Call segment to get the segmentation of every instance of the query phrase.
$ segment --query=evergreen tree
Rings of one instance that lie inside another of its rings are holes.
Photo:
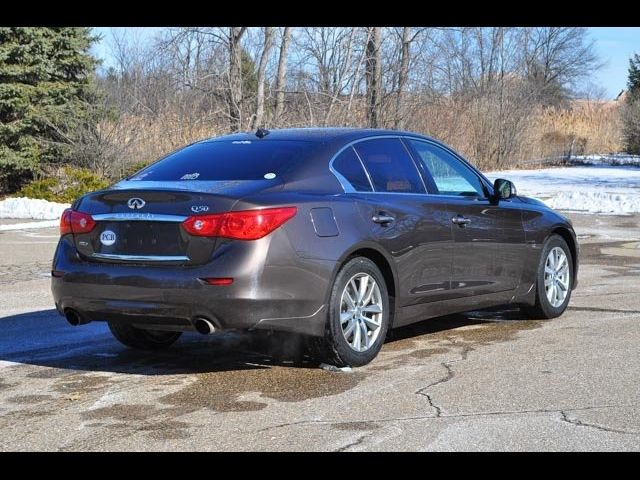
[[[634,53],[634,56],[630,59],[629,63],[628,78],[628,82],[627,82],[629,93],[631,97],[637,98],[640,93],[640,55]]]
[[[41,164],[68,161],[74,140],[74,129],[87,123],[96,109],[91,106],[98,100],[93,84],[93,75],[97,62],[89,53],[90,46],[97,38],[91,35],[89,27],[0,27],[0,190],[12,190],[31,178]]]
[[[628,75],[628,95],[627,100],[622,107],[623,131],[627,153],[640,154],[640,55],[635,54],[630,60]]]

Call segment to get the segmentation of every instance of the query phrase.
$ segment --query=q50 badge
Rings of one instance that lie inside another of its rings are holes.
[[[205,205],[201,206],[197,206],[193,205],[195,206],[191,206],[191,211],[195,213],[198,213],[205,212],[209,211],[209,207]]]
[[[113,245],[116,241],[116,235],[113,231],[107,230],[106,230],[101,233],[100,237],[100,241],[103,245],[108,246],[109,246]]]

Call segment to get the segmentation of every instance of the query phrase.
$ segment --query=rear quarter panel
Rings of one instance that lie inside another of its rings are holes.
[[[290,247],[287,251],[295,253],[296,259],[287,259],[303,268],[317,264],[324,266],[321,272],[317,272],[322,278],[321,283],[325,284],[325,298],[328,302],[330,287],[340,265],[353,252],[362,248],[370,248],[376,250],[386,258],[393,271],[395,284],[398,284],[392,257],[388,252],[372,239],[370,225],[364,222],[357,197],[353,195],[348,196],[341,194],[308,194],[283,192],[279,194],[260,195],[242,200],[236,205],[235,209],[255,208],[261,206],[296,206],[298,210],[296,215],[281,227],[286,234]],[[312,212],[317,209],[329,209],[335,221],[336,235],[322,236],[315,229]],[[272,264],[277,257],[271,254],[267,256],[266,265]],[[330,266],[330,272],[324,268]]]

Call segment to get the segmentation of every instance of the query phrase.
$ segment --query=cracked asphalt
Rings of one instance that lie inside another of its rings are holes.
[[[517,309],[493,309],[429,320],[395,331],[374,363],[347,373],[324,371],[301,355],[295,338],[251,337],[230,332],[210,338],[188,333],[168,352],[149,354],[127,350],[114,340],[102,322],[72,329],[53,309],[47,274],[57,238],[56,229],[9,231],[0,234],[0,450],[319,450],[323,451],[528,450],[640,450],[640,237],[640,216],[602,216],[574,214],[572,218],[582,245],[580,283],[564,316],[547,322],[525,320]]]

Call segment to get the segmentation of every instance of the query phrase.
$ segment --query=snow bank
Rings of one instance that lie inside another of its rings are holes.
[[[10,198],[0,201],[0,218],[27,219],[48,220],[59,219],[64,209],[68,208],[71,205],[67,204],[57,203],[39,199],[32,199],[24,197],[18,197],[16,198]]]
[[[551,168],[536,170],[513,170],[487,173],[487,175],[492,181],[496,178],[505,178],[514,182],[519,194],[539,199],[554,209],[582,212],[617,214],[621,215],[640,212],[640,168],[625,166],[577,166],[562,168]]]
[[[616,166],[620,165],[633,166],[640,166],[640,155],[618,154],[593,154],[591,155],[580,155],[572,156],[569,160],[570,163],[576,165],[612,165]]]
[[[627,214],[640,212],[640,197],[637,195],[630,195],[611,193],[596,191],[589,192],[579,191],[571,192],[560,192],[546,202],[550,207],[558,210],[579,211],[594,213]]]

